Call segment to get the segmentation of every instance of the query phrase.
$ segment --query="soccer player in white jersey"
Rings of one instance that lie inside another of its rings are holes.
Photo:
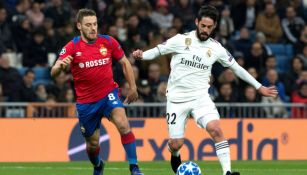
[[[169,39],[165,43],[157,45],[155,48],[145,51],[139,50],[133,51],[133,57],[136,59],[151,60],[160,55],[172,53],[171,66],[171,72],[169,76],[167,91],[167,103],[166,116],[168,125],[169,137],[168,147],[171,154],[171,162],[172,168],[175,173],[178,167],[181,163],[181,160],[179,151],[184,142],[184,133],[187,117],[192,116],[197,124],[202,128],[206,129],[209,134],[215,142],[216,153],[223,170],[223,175],[238,175],[238,172],[231,172],[230,150],[228,142],[225,137],[220,126],[220,117],[215,105],[210,98],[208,92],[212,66],[216,61],[220,62],[224,67],[229,67],[236,75],[256,88],[260,94],[264,96],[275,97],[278,93],[275,87],[264,87],[256,80],[244,69],[238,64],[232,56],[221,44],[210,37],[217,24],[218,12],[214,6],[202,6],[195,21],[197,29],[188,33],[183,34],[179,34]]]

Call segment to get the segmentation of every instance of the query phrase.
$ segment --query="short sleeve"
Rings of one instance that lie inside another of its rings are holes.
[[[118,42],[117,40],[110,36],[110,38],[112,45],[112,58],[116,60],[120,60],[124,55],[124,52],[121,46]]]
[[[161,44],[157,45],[157,49],[158,48],[161,55],[163,55],[175,52],[177,49],[178,51],[178,46],[179,34],[178,34],[173,37],[169,39],[165,42]]]
[[[220,54],[218,58],[218,62],[222,64],[225,67],[229,67],[233,64],[235,63],[235,59],[234,58],[225,48],[221,46],[221,48],[220,46],[221,50]]]
[[[71,41],[64,46],[59,54],[59,59],[61,59],[61,60],[68,56],[69,55],[73,56],[74,45],[73,41]]]

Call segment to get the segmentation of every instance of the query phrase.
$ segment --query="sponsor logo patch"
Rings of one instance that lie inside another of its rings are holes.
[[[229,55],[228,61],[231,62],[232,61],[234,57],[226,50],[227,52],[228,57]]]
[[[66,48],[63,48],[60,53],[60,55],[64,55],[66,52]]]
[[[82,68],[84,68],[85,64],[84,66],[84,63],[79,63],[79,67]]]

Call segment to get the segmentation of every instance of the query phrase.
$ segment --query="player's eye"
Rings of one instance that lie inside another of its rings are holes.
[[[209,26],[205,25],[201,25],[202,28],[205,28],[212,29],[213,26],[211,25]]]

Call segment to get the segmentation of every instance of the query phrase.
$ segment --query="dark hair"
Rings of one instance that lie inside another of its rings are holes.
[[[271,58],[277,59],[275,58],[277,57],[273,54],[269,54],[271,55],[267,55],[266,59]]]
[[[208,17],[212,19],[215,22],[219,21],[218,20],[219,13],[217,9],[213,6],[209,5],[206,5],[202,6],[199,10],[198,14],[197,19],[200,20],[204,17]]]
[[[85,9],[80,9],[78,12],[76,17],[77,21],[77,22],[81,23],[82,19],[86,16],[96,16],[96,12],[94,10],[83,8]]]
[[[39,35],[45,36],[45,32],[44,29],[39,27],[40,28],[35,29],[32,34],[34,35],[32,36]]]
[[[30,68],[25,71],[24,76],[29,75],[27,74],[31,73],[35,74],[33,70]]]

